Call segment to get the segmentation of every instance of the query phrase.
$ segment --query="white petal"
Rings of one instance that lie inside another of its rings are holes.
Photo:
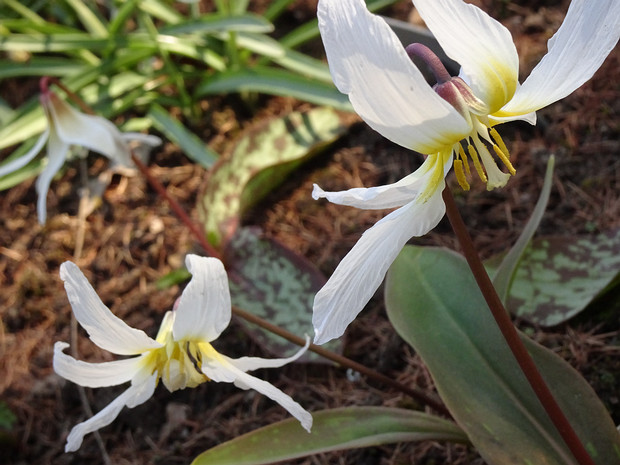
[[[360,239],[338,266],[326,284],[315,296],[313,311],[313,323],[315,330],[315,344],[321,344],[341,336],[351,321],[359,314],[381,283],[388,269],[405,244],[411,237],[424,235],[438,224],[446,211],[441,195],[444,185],[443,180],[435,192],[426,203],[412,202],[391,213],[364,233]]]
[[[49,112],[59,136],[65,143],[83,146],[102,154],[120,164],[132,166],[129,149],[117,127],[109,121],[99,116],[88,115],[78,111],[59,98],[55,93],[42,94],[42,102]]]
[[[311,414],[289,396],[271,384],[250,375],[235,366],[230,359],[219,354],[218,358],[210,357],[211,351],[208,353],[203,353],[203,371],[207,377],[216,382],[233,382],[238,387],[242,389],[253,389],[268,397],[276,402],[286,409],[289,413],[299,420],[302,426],[309,432],[312,425],[312,418]]]
[[[410,202],[417,197],[421,190],[425,188],[426,180],[424,176],[436,160],[432,157],[427,157],[423,165],[414,172],[397,182],[393,184],[369,188],[353,188],[346,191],[330,192],[325,191],[315,184],[313,190],[312,195],[315,200],[319,198],[325,198],[331,202],[336,204],[356,207],[362,209],[380,209],[400,207]]]
[[[54,348],[53,366],[56,373],[66,379],[82,386],[94,388],[117,385],[131,380],[143,365],[142,357],[99,363],[90,363],[78,360],[66,354],[62,351],[70,345],[63,342],[56,342]]]
[[[59,138],[54,128],[51,128],[48,139],[47,162],[44,168],[40,174],[35,184],[36,190],[38,194],[37,209],[38,218],[40,224],[44,224],[46,220],[46,199],[50,184],[53,178],[62,167],[66,158],[69,148],[70,147]]]
[[[281,367],[296,360],[306,352],[310,343],[310,338],[306,335],[306,345],[293,355],[293,356],[285,358],[270,359],[266,359],[258,357],[243,357],[236,359],[232,359],[222,355],[225,359],[243,372],[251,371],[262,368],[276,368]]]
[[[563,23],[556,33],[548,42],[548,52],[517,91],[511,101],[500,111],[499,116],[507,116],[535,111],[563,98],[571,93],[591,78],[617,43],[620,36],[620,0],[573,0]]]
[[[501,24],[473,5],[465,3],[461,0],[414,0],[415,7],[448,56],[460,64],[475,95],[489,106],[489,113],[497,111],[514,95],[518,81],[518,55],[509,31]]]
[[[408,56],[399,40],[383,19],[368,12],[363,0],[320,0],[318,7],[319,26],[333,79],[339,90],[348,95],[355,110],[371,127],[390,140],[405,147],[426,154],[438,152],[444,147],[452,145],[470,132],[470,127],[454,108],[435,93]]]
[[[24,155],[16,159],[10,161],[0,166],[0,177],[4,176],[7,174],[15,171],[29,163],[41,150],[48,139],[50,131],[49,127],[47,127],[30,151],[29,151]]]
[[[114,420],[125,406],[132,408],[143,403],[151,397],[156,386],[157,378],[157,372],[139,383],[134,384],[102,410],[89,419],[73,427],[68,437],[64,452],[69,452],[76,451],[81,446],[84,436],[89,433],[108,425]]]
[[[79,268],[73,262],[64,262],[60,268],[60,277],[64,281],[67,294],[77,320],[89,334],[91,340],[100,347],[113,353],[123,355],[135,355],[150,349],[160,348],[162,345],[149,337],[142,331],[129,326],[122,320],[114,315],[102,302]]]
[[[189,254],[186,258],[186,265],[191,274],[192,278],[179,299],[176,316],[173,327],[173,336],[176,341],[185,340],[204,341],[209,342],[217,338],[228,325],[231,318],[231,302],[227,275],[223,265],[218,259],[209,257],[201,257]]]
[[[140,144],[146,145],[150,147],[155,147],[161,145],[162,141],[159,137],[152,135],[135,132],[126,132],[121,134],[122,139],[128,144],[134,141],[138,142]]]

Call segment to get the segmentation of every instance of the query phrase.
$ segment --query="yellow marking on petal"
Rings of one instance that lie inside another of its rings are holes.
[[[470,186],[466,179],[463,167],[463,161],[460,159],[456,159],[454,162],[455,174],[458,182],[462,189],[466,191],[470,190]]]
[[[468,159],[463,148],[461,144],[459,142],[459,154],[464,165],[466,175],[471,177],[471,172],[469,164]]]
[[[441,182],[444,176],[443,165],[443,157],[441,152],[433,155],[429,155],[429,157],[434,157],[433,161],[432,166],[429,171],[432,170],[432,171],[424,189],[418,198],[418,203],[425,203],[435,193]],[[451,157],[451,151],[450,154]]]
[[[500,135],[497,131],[496,129],[491,127],[490,129],[489,127],[489,132],[495,142],[498,146],[501,151],[505,156],[505,157],[509,159],[510,155],[508,149]]]
[[[502,161],[512,175],[515,175],[516,171],[515,169],[504,152],[498,146],[494,144],[493,148],[496,154]]]
[[[481,180],[486,183],[487,181],[487,177],[481,165],[478,155],[474,146],[470,145],[468,147],[468,151],[471,158],[473,162],[477,172]]]

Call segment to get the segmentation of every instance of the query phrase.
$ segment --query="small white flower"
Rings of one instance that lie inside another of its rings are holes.
[[[69,345],[63,342],[55,343],[53,364],[56,374],[85,387],[104,387],[130,382],[131,386],[105,408],[91,418],[73,427],[67,439],[65,451],[75,451],[81,446],[84,436],[111,423],[125,406],[132,408],[143,403],[151,397],[160,378],[169,391],[193,387],[210,380],[217,382],[231,382],[241,389],[254,389],[275,401],[289,411],[309,432],[312,425],[312,416],[289,396],[271,384],[245,373],[260,368],[280,367],[299,358],[307,349],[309,343],[290,358],[266,359],[254,357],[230,358],[217,352],[211,344],[229,324],[231,317],[231,304],[226,271],[218,259],[188,255],[186,259],[187,268],[192,274],[192,278],[179,299],[175,309],[165,314],[156,339],[152,339],[142,331],[129,326],[113,314],[102,302],[79,268],[71,262],[61,264],[60,274],[77,321],[85,328],[93,342],[103,349],[119,355],[136,355],[136,357],[103,363],[89,363],[77,360],[63,352]]]
[[[319,0],[318,11],[319,26],[333,79],[339,90],[348,95],[355,110],[371,127],[393,142],[429,156],[420,168],[397,183],[373,188],[358,188],[340,192],[326,192],[316,185],[312,197],[364,209],[400,208],[388,215],[365,233],[337,268],[331,278],[315,297],[313,315],[316,343],[323,343],[340,336],[373,295],[396,256],[411,237],[423,235],[436,226],[446,211],[441,197],[446,176],[454,163],[456,177],[463,188],[468,189],[469,160],[489,189],[503,186],[515,171],[509,160],[508,149],[493,126],[504,122],[521,119],[535,124],[536,111],[570,94],[590,78],[615,46],[620,35],[620,0],[573,0],[562,25],[548,43],[548,52],[521,86],[518,81],[518,55],[508,30],[480,9],[461,0],[413,0],[417,10],[448,56],[461,64],[460,77],[450,77],[445,70],[436,74],[438,85],[430,87],[396,36],[383,19],[368,12],[363,0]],[[506,166],[510,174],[501,171],[495,160]]]
[[[21,157],[0,166],[0,178],[28,164],[41,150],[47,141],[47,162],[36,183],[36,189],[38,194],[37,211],[39,223],[44,224],[46,220],[46,198],[52,179],[61,168],[69,153],[70,145],[80,145],[106,156],[116,164],[126,167],[133,167],[129,142],[134,140],[152,147],[161,144],[159,137],[137,133],[121,133],[115,125],[102,117],[85,114],[78,111],[59,98],[56,94],[45,88],[40,97],[44,112],[48,122],[48,126],[31,150]]]

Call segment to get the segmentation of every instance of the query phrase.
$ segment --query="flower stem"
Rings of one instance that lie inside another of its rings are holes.
[[[152,175],[146,165],[137,157],[132,152],[132,160],[150,184],[169,204],[172,209],[182,222],[188,227],[205,251],[207,255],[222,260],[221,254],[207,241],[205,236],[196,224],[191,219],[185,211],[177,201],[169,195],[166,189],[157,178]]]
[[[323,348],[314,344],[310,344],[309,350],[339,365],[349,368],[389,386],[394,388],[427,405],[437,412],[451,418],[451,416],[446,407],[439,402],[431,398],[422,392],[403,385],[392,379],[361,364]],[[306,342],[304,338],[300,337],[285,330],[241,309],[233,306],[233,313],[297,345],[304,346]]]
[[[596,465],[588,453],[558,404],[528,352],[501,301],[482,263],[457,207],[450,189],[447,185],[442,194],[446,207],[447,216],[463,250],[464,255],[479,287],[500,330],[521,369],[538,399],[569,449],[580,465]]]

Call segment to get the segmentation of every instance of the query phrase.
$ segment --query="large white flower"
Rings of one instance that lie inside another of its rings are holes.
[[[271,384],[245,373],[259,368],[280,367],[299,358],[307,349],[309,343],[290,358],[266,359],[254,357],[230,358],[217,352],[211,344],[229,324],[231,317],[231,304],[226,271],[218,259],[188,255],[186,259],[187,268],[192,274],[192,278],[180,297],[176,309],[165,314],[156,339],[152,339],[142,331],[128,326],[105,306],[78,267],[69,261],[61,265],[60,274],[77,321],[86,329],[92,341],[100,347],[117,355],[137,355],[137,357],[102,363],[89,363],[77,360],[63,352],[68,343],[56,342],[54,349],[53,369],[61,376],[80,385],[92,388],[117,385],[130,381],[131,386],[105,408],[91,418],[73,427],[67,439],[65,451],[75,451],[80,447],[85,435],[111,423],[125,406],[132,408],[143,403],[151,397],[160,378],[169,391],[194,387],[206,381],[231,382],[243,389],[254,389],[280,404],[299,420],[304,428],[310,432],[312,416],[289,396]]]
[[[616,44],[620,35],[620,0],[573,0],[561,27],[548,43],[548,52],[521,86],[518,81],[518,57],[508,29],[479,9],[460,0],[413,0],[416,8],[448,56],[461,64],[460,77],[449,77],[428,54],[415,47],[405,49],[383,19],[368,12],[362,0],[320,0],[318,8],[319,26],[333,79],[339,90],[347,94],[356,112],[374,129],[395,143],[428,156],[424,164],[412,174],[392,185],[327,193],[315,185],[313,195],[315,199],[323,197],[332,202],[364,209],[400,208],[388,215],[365,233],[315,297],[313,315],[316,343],[322,343],[341,335],[377,289],[391,263],[411,237],[423,235],[436,226],[445,213],[441,193],[445,185],[444,178],[454,163],[456,177],[463,188],[469,189],[467,178],[474,170],[490,189],[503,186],[514,172],[506,146],[493,126],[499,123],[520,119],[535,124],[535,111],[568,95],[590,78]],[[429,86],[407,52],[427,58],[438,80],[434,87]],[[496,160],[505,166],[509,173],[502,172]]]
[[[37,210],[39,222],[43,224],[46,220],[46,199],[50,184],[53,178],[63,165],[69,153],[70,145],[79,145],[104,155],[118,165],[128,167],[133,166],[129,142],[133,140],[148,146],[155,146],[160,144],[161,140],[155,136],[138,133],[121,133],[113,123],[101,117],[82,113],[66,103],[50,90],[45,89],[41,94],[40,99],[48,122],[48,126],[30,151],[24,155],[0,166],[0,177],[12,172],[28,164],[41,150],[47,141],[48,146],[47,155],[47,162],[36,183],[36,188],[38,195]]]

